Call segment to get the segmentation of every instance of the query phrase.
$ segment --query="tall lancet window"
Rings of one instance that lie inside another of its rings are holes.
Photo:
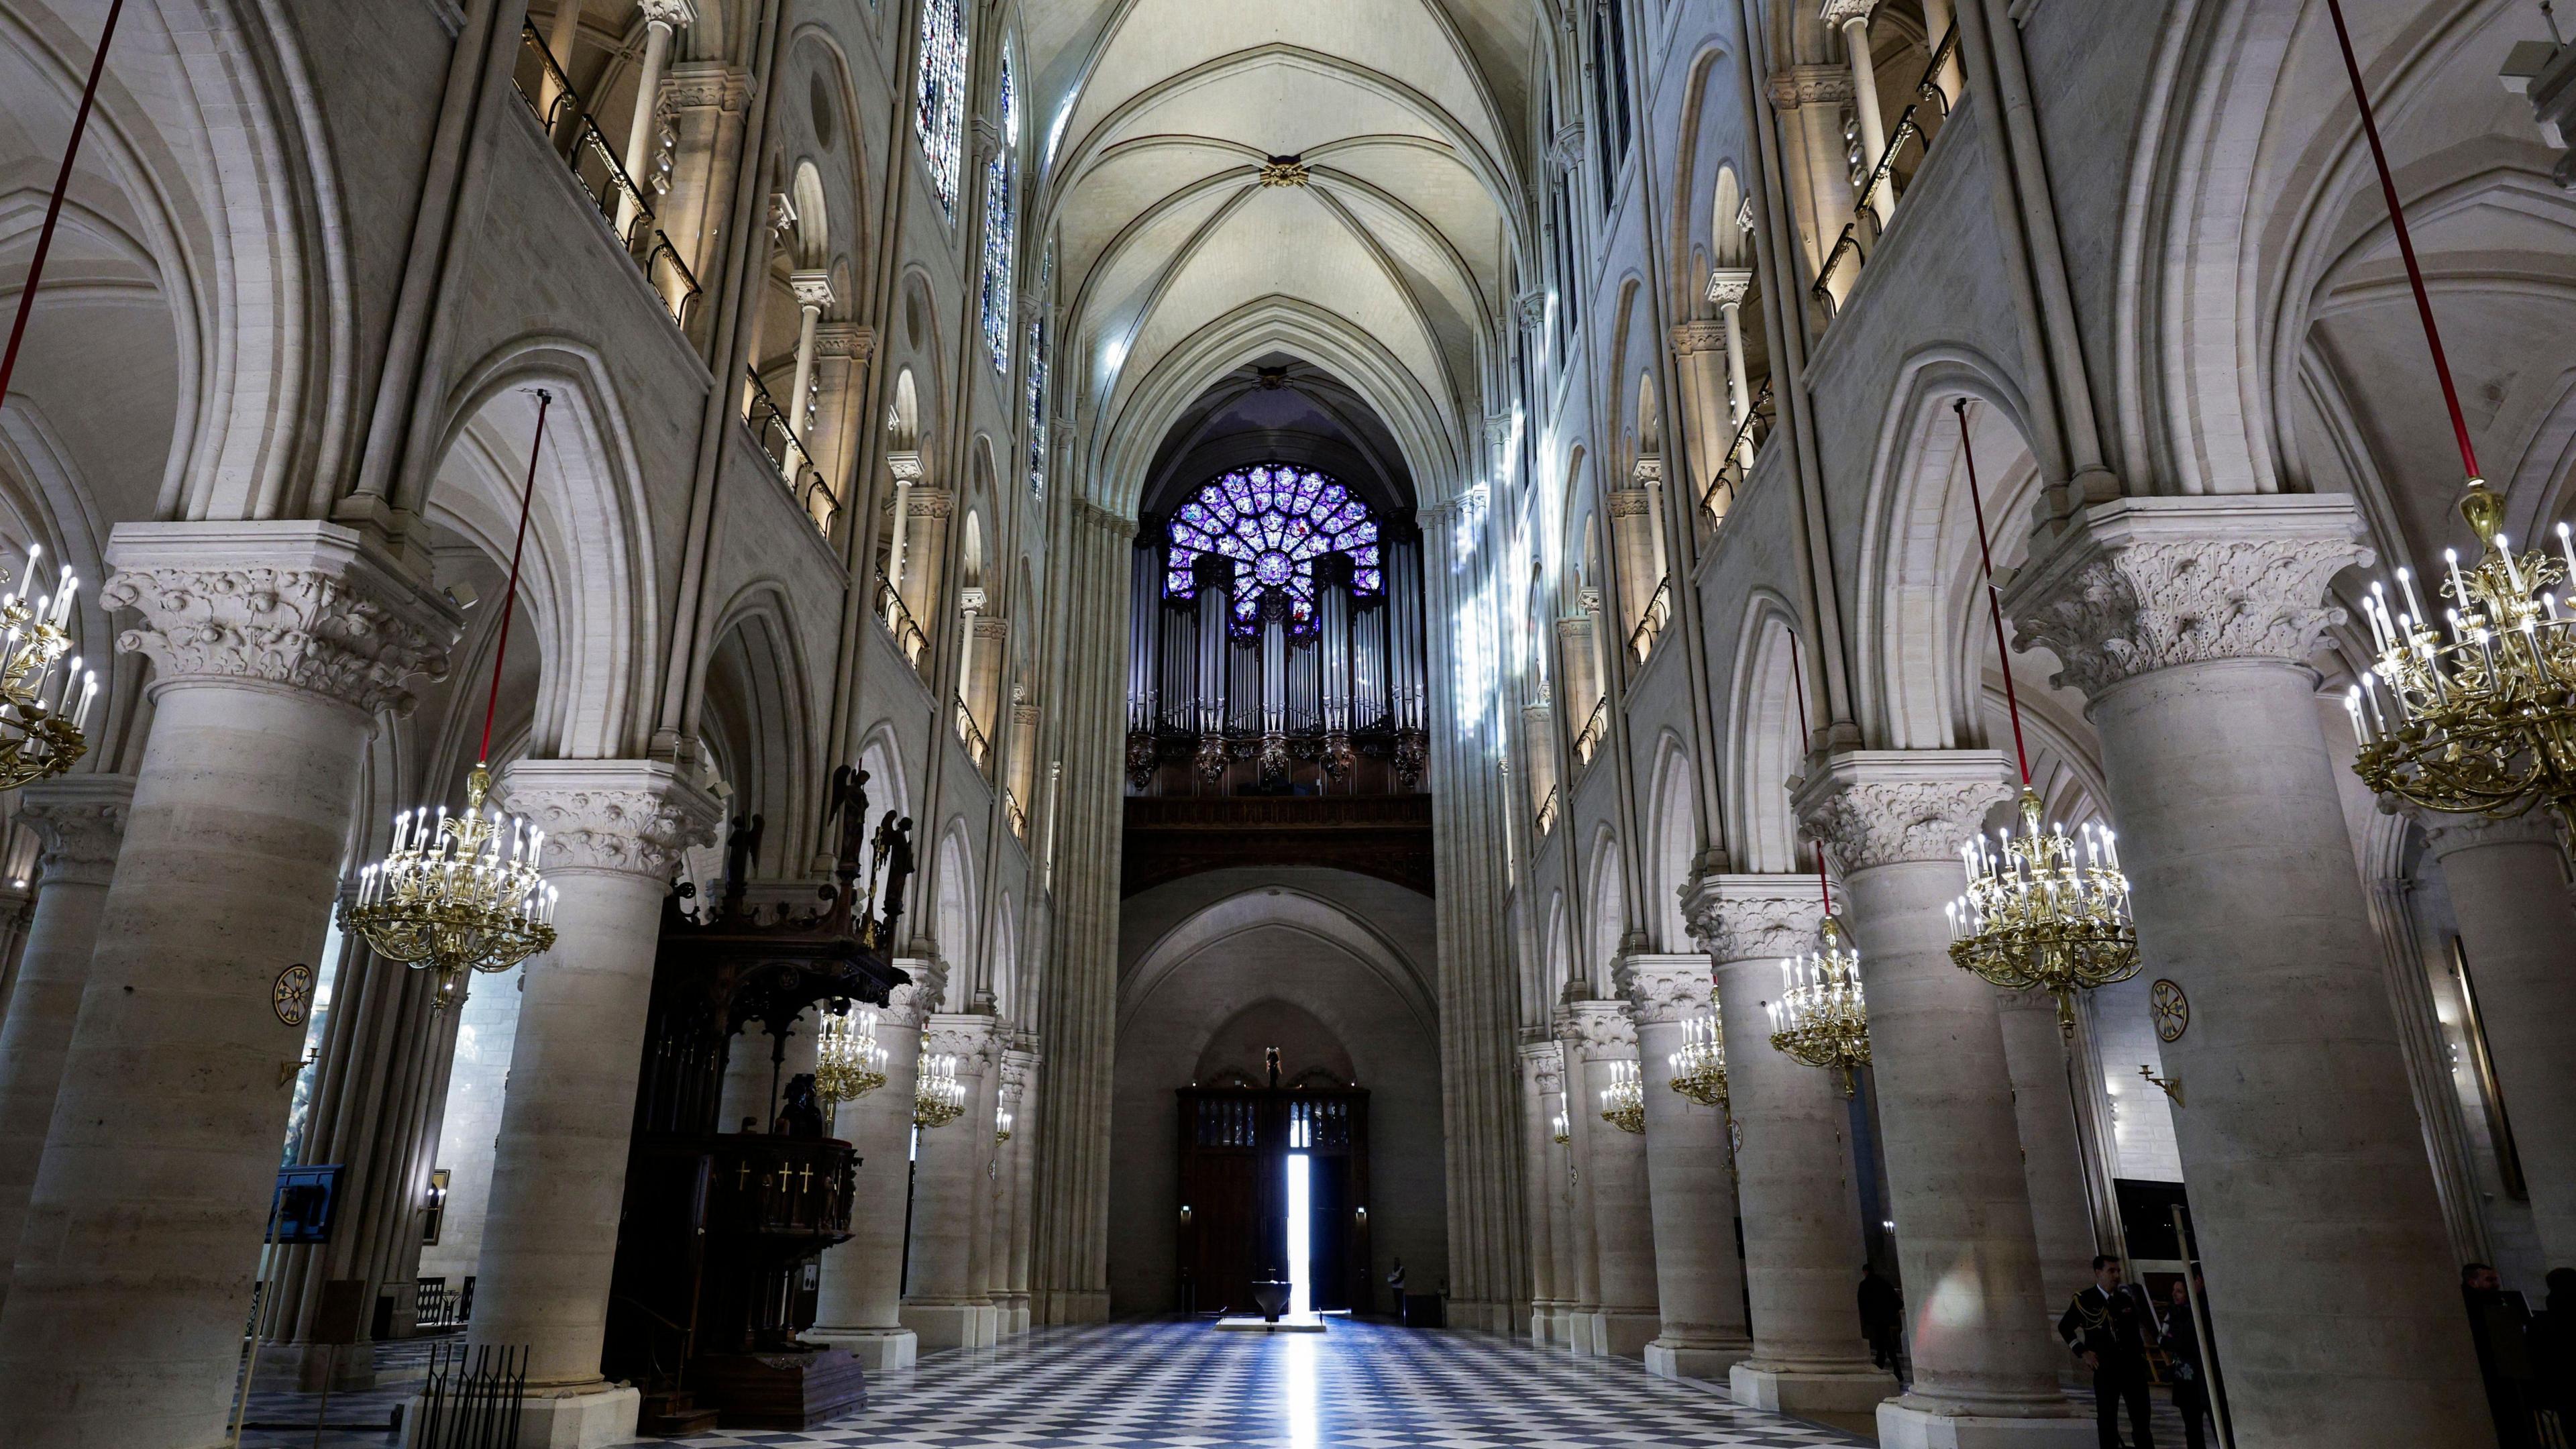
[[[984,183],[984,236],[981,285],[982,329],[995,372],[1008,373],[1012,340],[1013,273],[1016,224],[1012,170],[1018,132],[1014,75],[1010,57],[1005,53],[1000,67],[999,98],[1000,143],[986,163]]]
[[[959,0],[923,0],[921,11],[920,52],[917,81],[916,124],[929,169],[933,188],[948,218],[953,222],[959,193],[964,124],[966,112],[968,39]]]
[[[1048,346],[1047,309],[1052,305],[1053,255],[1051,250],[1044,252],[1027,327],[1026,405],[1027,417],[1029,486],[1033,497],[1044,498],[1047,473],[1047,422]]]
[[[1166,598],[1190,599],[1196,590],[1195,568],[1202,554],[1214,554],[1233,561],[1232,628],[1243,637],[1256,633],[1266,608],[1284,611],[1292,636],[1312,633],[1317,611],[1317,559],[1333,552],[1350,557],[1353,596],[1364,599],[1382,592],[1378,523],[1365,504],[1328,476],[1310,469],[1275,463],[1234,470],[1210,482],[1176,512],[1170,525],[1165,584]]]

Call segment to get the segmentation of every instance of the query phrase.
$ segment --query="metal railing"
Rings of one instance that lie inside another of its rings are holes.
[[[1954,97],[1938,83],[1940,75],[1957,53],[1959,45],[1959,28],[1955,21],[1932,52],[1923,77],[1916,89],[1923,100],[1932,104],[1944,118],[1949,114]]]
[[[1875,204],[1882,188],[1886,188],[1889,214],[1892,218],[1897,192],[1895,166],[1909,143],[1928,156],[1929,141],[1917,116],[1927,105],[1946,118],[1952,101],[1937,80],[1957,48],[1958,32],[1955,22],[1931,54],[1930,62],[1916,88],[1921,99],[1905,108],[1887,137],[1881,153],[1865,175],[1858,176],[1853,219],[1845,224],[1820,267],[1809,293],[1828,322],[1837,314],[1841,295],[1849,293],[1849,281],[1838,291],[1834,284],[1847,263],[1855,272],[1866,263],[1868,249],[1885,231]]]
[[[926,636],[914,620],[895,586],[880,572],[877,579],[877,617],[886,628],[896,646],[918,671],[927,643]]]
[[[827,534],[840,503],[823,478],[822,472],[792,425],[790,415],[776,401],[754,368],[745,368],[749,388],[743,417],[779,480],[802,510]]]
[[[639,266],[676,324],[685,330],[692,324],[703,289],[669,237],[659,228],[654,207],[633,178],[532,23],[523,23],[521,57],[512,79],[532,116],[592,202],[612,239]]]
[[[1606,739],[1608,720],[1608,701],[1605,695],[1595,708],[1581,731],[1575,738],[1573,749],[1579,763],[1587,766]]]
[[[525,1346],[470,1346],[459,1343],[434,1346],[429,1374],[418,1405],[419,1423],[409,1442],[425,1449],[515,1449],[520,1442],[529,1347]]]
[[[954,714],[956,732],[979,771],[988,768],[990,749],[986,736],[975,720],[971,711],[965,702],[961,700],[956,703]]]
[[[1558,813],[1559,791],[1552,787],[1536,809],[1534,820],[1536,833],[1542,837],[1550,833],[1555,825]]]
[[[1766,378],[1754,397],[1746,417],[1736,427],[1720,457],[1715,476],[1699,502],[1708,515],[1713,526],[1724,519],[1747,478],[1759,447],[1766,439],[1775,415],[1771,409],[1774,397],[1771,381]]]
[[[1661,581],[1645,607],[1643,615],[1629,639],[1629,649],[1641,664],[1649,658],[1661,633],[1669,623],[1672,604],[1671,579],[1667,577]]]
[[[1006,787],[1002,792],[1002,801],[1006,817],[1015,836],[1024,843],[1028,840],[1029,821],[1026,813],[1013,792]]]

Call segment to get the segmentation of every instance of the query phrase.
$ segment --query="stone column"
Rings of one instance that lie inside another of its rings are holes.
[[[2083,1445],[2095,1435],[2071,1418],[2057,1378],[2066,1350],[2055,1338],[2038,1266],[2010,1080],[1993,988],[1949,960],[1945,905],[1963,889],[1958,843],[1979,830],[1989,810],[2012,799],[2004,758],[1991,751],[1851,751],[1834,756],[1800,783],[1793,802],[1807,829],[1833,852],[1844,880],[1851,933],[1860,953],[1891,1202],[1910,1325],[1912,1389],[1877,1410],[1881,1442],[1892,1449],[1940,1445]]]
[[[1779,962],[1816,946],[1822,918],[1821,894],[1813,877],[1793,875],[1716,875],[1697,880],[1685,912],[1695,940],[1710,954],[1718,991],[1734,1121],[1736,1176],[1752,1334],[1752,1355],[1731,1369],[1730,1395],[1752,1407],[1793,1414],[1865,1413],[1898,1389],[1892,1373],[1873,1366],[1860,1329],[1856,1293],[1865,1248],[1848,1140],[1850,1119],[1837,1074],[1803,1065],[1769,1046],[1768,1004],[1779,996]]]
[[[873,1373],[902,1368],[915,1362],[918,1336],[901,1320],[901,1292],[912,1169],[910,1152],[920,1033],[930,1010],[945,989],[945,970],[933,961],[909,957],[897,963],[913,980],[892,990],[889,1006],[879,1011],[878,1040],[887,1050],[886,1083],[868,1095],[837,1105],[833,1133],[852,1144],[860,1159],[853,1198],[851,1239],[825,1252],[821,1261],[816,1325],[804,1338],[850,1350]]]
[[[2488,1416],[2334,773],[2305,659],[2340,612],[2320,605],[2332,576],[2368,558],[2351,501],[2340,494],[2129,497],[2092,507],[2038,539],[2008,594],[2024,647],[2046,644],[2089,700],[2148,974],[2176,982],[2191,1005],[2189,1027],[2160,1054],[2188,1101],[2174,1116],[2239,1443],[2388,1449],[2488,1444]]]
[[[977,1201],[990,1187],[985,1173],[992,1145],[992,1069],[996,1022],[991,1015],[942,1013],[929,1016],[927,1053],[956,1056],[958,1078],[965,1091],[965,1111],[948,1123],[921,1130],[915,1172],[908,1278],[899,1316],[927,1349],[983,1346],[981,1312],[990,1310],[975,1280]]]
[[[1563,1169],[1555,1163],[1552,1123],[1562,1108],[1562,1057],[1554,1041],[1524,1042],[1520,1048],[1523,1077],[1526,1219],[1530,1237],[1532,1311],[1529,1332],[1532,1343],[1544,1346],[1558,1340],[1557,1319],[1562,1310],[1553,1218],[1555,1183]]]
[[[999,1340],[1000,1307],[994,1295],[1002,1277],[993,1251],[1001,1182],[1000,1165],[1003,1144],[996,1139],[1002,1072],[1001,1055],[1010,1030],[1008,1023],[997,1021],[982,1060],[982,1069],[971,1083],[966,1117],[956,1125],[980,1124],[980,1131],[959,1138],[974,1151],[974,1170],[970,1185],[968,1228],[970,1294],[974,1297],[973,1343],[988,1347]]]
[[[1842,33],[1852,74],[1854,109],[1862,152],[1863,183],[1885,154],[1887,142],[1868,35],[1868,18],[1878,0],[1823,0],[1822,15],[1825,25]],[[1893,216],[1893,180],[1871,194],[1870,206],[1882,230]]]
[[[626,143],[623,168],[631,184],[640,189],[650,187],[645,168],[651,153],[661,84],[675,30],[694,22],[693,0],[641,0],[640,9],[647,28],[646,43]],[[632,248],[634,244],[633,229],[639,215],[635,196],[620,196],[616,233]]]
[[[1571,1265],[1572,1289],[1565,1317],[1567,1346],[1575,1356],[1597,1356],[1604,1352],[1599,1335],[1601,1306],[1600,1265],[1589,1152],[1594,1137],[1614,1130],[1584,1107],[1583,1034],[1571,1002],[1557,1006],[1552,1023],[1563,1061],[1564,1110],[1569,1141],[1564,1146],[1562,1221],[1566,1223],[1564,1252],[1559,1261]]]
[[[523,967],[522,1001],[498,1137],[469,1340],[474,1345],[524,1345],[529,1353],[521,1444],[543,1449],[622,1442],[635,1429],[640,1395],[601,1377],[601,1354],[662,904],[684,848],[713,839],[722,806],[666,764],[635,760],[519,760],[500,771],[497,803],[546,832],[545,876],[558,892],[556,948]]]
[[[2089,1262],[2098,1252],[2120,1252],[2119,1236],[2115,1230],[2106,1243],[2097,1236],[2089,1202],[2070,1073],[2069,1046],[2060,1028],[2055,997],[2042,991],[1997,992],[1998,1011],[2014,1105],[2045,1303],[2058,1311],[2093,1281]]]
[[[1013,1047],[1003,1054],[1003,1101],[1013,1115],[1012,1137],[1000,1153],[1002,1177],[995,1263],[995,1295],[1000,1314],[999,1332],[1003,1337],[1026,1332],[1032,1323],[1028,1282],[1031,1217],[1031,1193],[1035,1154],[1031,1144],[1036,1128],[1036,1078],[1041,1057],[1028,1047]]]
[[[2424,825],[2452,899],[2468,973],[2521,1160],[2544,1262],[2553,1267],[2576,1263],[2576,1065],[2576,904],[2567,887],[2567,862],[2548,812],[2537,810],[2517,819],[2493,822],[2467,816],[2429,817]]]
[[[1716,1013],[1709,959],[1695,954],[1629,956],[1623,963],[1626,990],[1635,1015],[1646,1118],[1645,1141],[1660,1332],[1643,1350],[1648,1369],[1662,1376],[1726,1382],[1732,1367],[1750,1354],[1743,1272],[1736,1245],[1737,1200],[1731,1171],[1727,1111],[1695,1102],[1672,1089],[1669,1058],[1683,1047],[1689,1019]]]
[[[1569,1095],[1580,1094],[1569,1110],[1588,1119],[1577,1141],[1583,1145],[1599,1289],[1592,1339],[1595,1353],[1639,1358],[1660,1327],[1656,1288],[1656,1242],[1649,1204],[1645,1137],[1615,1127],[1600,1117],[1602,1093],[1612,1085],[1613,1063],[1637,1061],[1637,1030],[1626,1001],[1588,1000],[1569,1004],[1580,1038],[1580,1089],[1569,1080]]]
[[[136,783],[130,776],[82,773],[27,785],[20,793],[17,818],[41,839],[33,915],[15,984],[6,997],[6,1019],[0,1019],[0,1306],[6,1303],[8,1265],[16,1254],[98,934],[99,923]]]
[[[277,1014],[274,987],[285,966],[314,963],[326,933],[368,736],[380,712],[409,707],[408,678],[441,672],[458,623],[454,608],[343,525],[270,523],[119,525],[101,603],[142,616],[118,643],[152,659],[154,709],[114,878],[100,907],[98,934],[0,1326],[0,1389],[13,1449],[193,1449],[222,1439],[304,1029]]]
[[[1798,275],[1813,276],[1821,272],[1845,226],[1853,222],[1853,197],[1840,114],[1841,103],[1855,100],[1855,89],[1848,67],[1801,63],[1778,70],[1768,80],[1768,100],[1781,115],[1784,180],[1792,216],[1809,251],[1807,266]],[[1859,269],[1855,259],[1846,257],[1828,279],[1828,290],[1837,307],[1856,281]],[[1803,314],[1804,303],[1783,311]]]
[[[1564,1083],[1565,1052],[1558,1043],[1556,1084],[1547,1090],[1542,1101],[1551,1129],[1543,1160],[1547,1176],[1549,1245],[1555,1267],[1556,1297],[1550,1308],[1550,1341],[1579,1352],[1582,1339],[1577,1328],[1585,1268],[1579,1264],[1578,1241],[1588,1245],[1590,1235],[1576,1211],[1576,1181],[1578,1172],[1572,1146],[1572,1125]],[[1553,1127],[1562,1120],[1566,1135],[1560,1140]],[[1593,1301],[1597,1303],[1597,1285],[1593,1290]]]

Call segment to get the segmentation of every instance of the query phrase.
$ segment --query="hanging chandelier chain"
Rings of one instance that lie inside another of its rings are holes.
[[[503,667],[509,642],[516,591],[519,583],[524,544],[532,512],[534,484],[551,398],[550,390],[539,388],[534,390],[539,404],[508,579],[502,603],[498,637],[481,743],[478,752],[478,765],[488,764],[491,740]]]
[[[2456,439],[2466,476],[2472,487],[2483,487],[2482,476],[2426,287],[2344,15],[2340,0],[2326,0],[2394,235],[2399,248]]]
[[[2031,780],[2011,658],[2001,614],[2000,595],[1992,564],[1989,531],[1982,507],[1981,492],[1966,415],[1967,398],[1954,399],[1954,410],[1960,430],[1960,444],[1968,478],[1969,492],[1978,535],[1980,555],[2013,735],[2020,783],[2028,791]]]

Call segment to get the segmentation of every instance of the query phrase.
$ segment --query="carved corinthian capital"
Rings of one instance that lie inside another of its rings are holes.
[[[928,1052],[957,1056],[961,1074],[980,1074],[993,1064],[1001,1049],[997,1017],[978,1013],[938,1014],[928,1017],[925,1027]]]
[[[602,872],[641,875],[657,881],[669,880],[687,846],[712,843],[723,814],[720,804],[670,766],[653,760],[520,760],[502,769],[495,796],[502,809],[526,816],[533,827],[547,832],[541,868],[549,872]]]
[[[1684,916],[1693,939],[1714,963],[1785,958],[1810,950],[1817,941],[1823,913],[1822,893],[1813,875],[1707,875],[1682,888]]]
[[[2125,498],[2087,509],[2051,541],[2034,544],[2034,559],[2015,573],[2006,592],[2006,607],[2018,626],[2017,649],[2048,646],[2065,666],[2055,680],[2093,697],[2130,678],[2172,666],[2232,659],[2306,660],[2326,630],[2344,620],[2344,612],[2326,602],[2328,582],[2344,568],[2371,563],[2374,556],[2359,540],[2360,519],[2344,495],[2270,495]]]
[[[365,546],[357,530],[328,523],[124,524],[114,530],[107,556],[114,571],[99,591],[103,606],[139,613],[142,624],[118,634],[118,647],[152,659],[155,689],[191,681],[256,682],[308,691],[372,713],[406,712],[417,702],[406,686],[412,675],[443,679],[461,615],[451,603]]]
[[[1821,841],[1846,874],[1898,863],[1956,860],[1961,841],[1982,829],[1988,811],[2014,797],[2004,758],[1995,751],[1850,751],[1832,757],[1821,771],[1794,784],[1793,807],[1811,837]]]
[[[1644,1024],[1671,1023],[1711,1013],[1713,984],[1709,958],[1694,954],[1631,955],[1621,963],[1618,973],[1637,1022]]]
[[[1614,999],[1595,999],[1567,1003],[1559,1009],[1560,1035],[1573,1051],[1581,1053],[1584,1060],[1633,1060],[1636,1056],[1636,1024],[1627,1001]]]
[[[65,882],[103,886],[109,883],[122,842],[135,782],[130,775],[74,774],[33,783],[21,789],[16,819],[35,831],[42,845],[39,863],[42,885]]]
[[[946,965],[932,958],[899,958],[895,964],[910,976],[910,982],[892,988],[884,1020],[887,1028],[898,1033],[919,1031],[944,994],[947,976]]]
[[[1543,1042],[1525,1042],[1519,1050],[1532,1092],[1542,1095],[1561,1092],[1563,1088],[1563,1052],[1560,1044],[1552,1040]]]

